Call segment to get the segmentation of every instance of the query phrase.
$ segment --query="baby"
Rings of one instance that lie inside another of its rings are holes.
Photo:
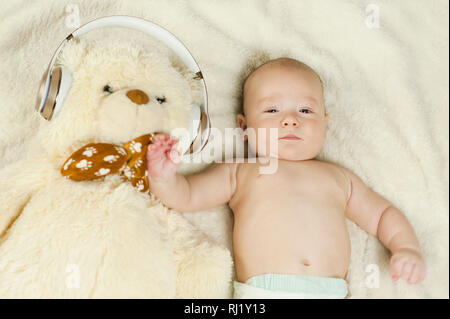
[[[391,251],[390,274],[395,282],[401,277],[411,283],[417,283],[423,280],[425,275],[425,265],[417,238],[410,224],[403,214],[387,200],[367,187],[358,176],[342,166],[315,160],[325,141],[328,116],[325,110],[322,82],[313,69],[301,62],[288,58],[280,58],[268,62],[257,68],[245,81],[243,89],[243,114],[237,115],[237,123],[242,130],[254,129],[255,134],[246,136],[250,150],[258,157],[277,160],[277,170],[272,174],[261,174],[259,168],[262,164],[247,159],[244,163],[216,163],[201,173],[186,177],[175,172],[180,162],[175,147],[178,141],[165,134],[157,135],[147,154],[150,191],[167,206],[181,212],[190,212],[208,209],[228,203],[234,215],[233,246],[237,280],[234,284],[235,298],[344,298],[347,294],[346,275],[350,260],[350,242],[346,224],[346,217],[353,221],[363,229],[378,238]],[[259,147],[257,128],[276,128],[278,132],[277,154],[268,153],[269,147]]]

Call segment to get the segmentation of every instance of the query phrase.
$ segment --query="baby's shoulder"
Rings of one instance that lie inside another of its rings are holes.
[[[241,157],[243,158],[232,158],[227,160],[219,165],[223,165],[227,167],[229,171],[232,183],[236,184],[236,181],[243,172],[244,171],[248,170],[248,168],[253,167],[255,161],[250,160],[247,158]]]
[[[317,174],[323,182],[326,181],[332,182],[328,185],[337,185],[346,195],[348,197],[350,192],[351,186],[351,182],[349,176],[346,171],[346,168],[338,164],[333,163],[314,159],[305,163],[307,169],[311,171],[311,174]],[[307,167],[312,164],[311,168]]]
[[[332,170],[338,174],[344,176],[347,180],[351,181],[353,178],[357,178],[357,175],[354,173],[349,169],[341,165],[334,163],[327,163],[327,164],[330,168]]]
[[[340,165],[335,163],[317,160],[313,160],[312,162],[316,164],[316,165],[320,167],[324,170],[328,171],[330,173],[345,175],[346,173],[346,168]]]

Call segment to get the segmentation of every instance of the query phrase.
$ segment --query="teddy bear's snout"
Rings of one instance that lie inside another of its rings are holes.
[[[127,97],[134,103],[138,105],[146,104],[149,102],[149,98],[147,94],[146,93],[142,91],[137,89],[132,89],[134,90],[129,90],[126,94]]]

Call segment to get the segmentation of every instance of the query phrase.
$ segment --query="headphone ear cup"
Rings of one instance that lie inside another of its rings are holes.
[[[58,92],[56,97],[56,101],[53,113],[53,117],[56,117],[60,112],[63,106],[64,102],[68,95],[70,91],[72,84],[72,75],[71,71],[67,68],[63,66],[59,67],[61,71],[61,78]]]
[[[44,106],[40,114],[47,120],[51,120],[52,116],[53,116],[56,100],[58,93],[61,80],[61,69],[58,67],[53,68],[51,72],[49,86],[47,95],[44,97],[45,101]]]
[[[188,134],[186,135],[181,136],[177,136],[179,139],[179,146],[181,155],[187,155],[191,153],[191,146],[196,139],[197,138],[200,124],[199,118],[200,120],[201,113],[200,109],[198,105],[193,104],[192,106],[191,113],[191,117],[190,126],[188,129]]]
[[[41,114],[42,116],[42,111],[45,105],[46,100],[47,98],[48,88],[46,84],[48,72],[48,68],[41,79],[40,86],[38,91],[38,95],[36,103],[35,110]]]

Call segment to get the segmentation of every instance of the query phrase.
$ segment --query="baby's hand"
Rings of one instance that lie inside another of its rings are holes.
[[[150,177],[163,178],[163,179],[169,177],[175,173],[177,169],[181,162],[179,156],[178,152],[176,149],[178,142],[177,138],[173,138],[167,134],[156,134],[152,140],[152,144],[149,145],[146,156],[147,160],[147,167],[148,173]]]
[[[420,253],[414,250],[410,249],[401,249],[392,255],[390,262],[390,273],[394,281],[397,281],[401,277],[408,281],[409,284],[413,284],[421,282],[425,278],[426,269],[424,261]]]

